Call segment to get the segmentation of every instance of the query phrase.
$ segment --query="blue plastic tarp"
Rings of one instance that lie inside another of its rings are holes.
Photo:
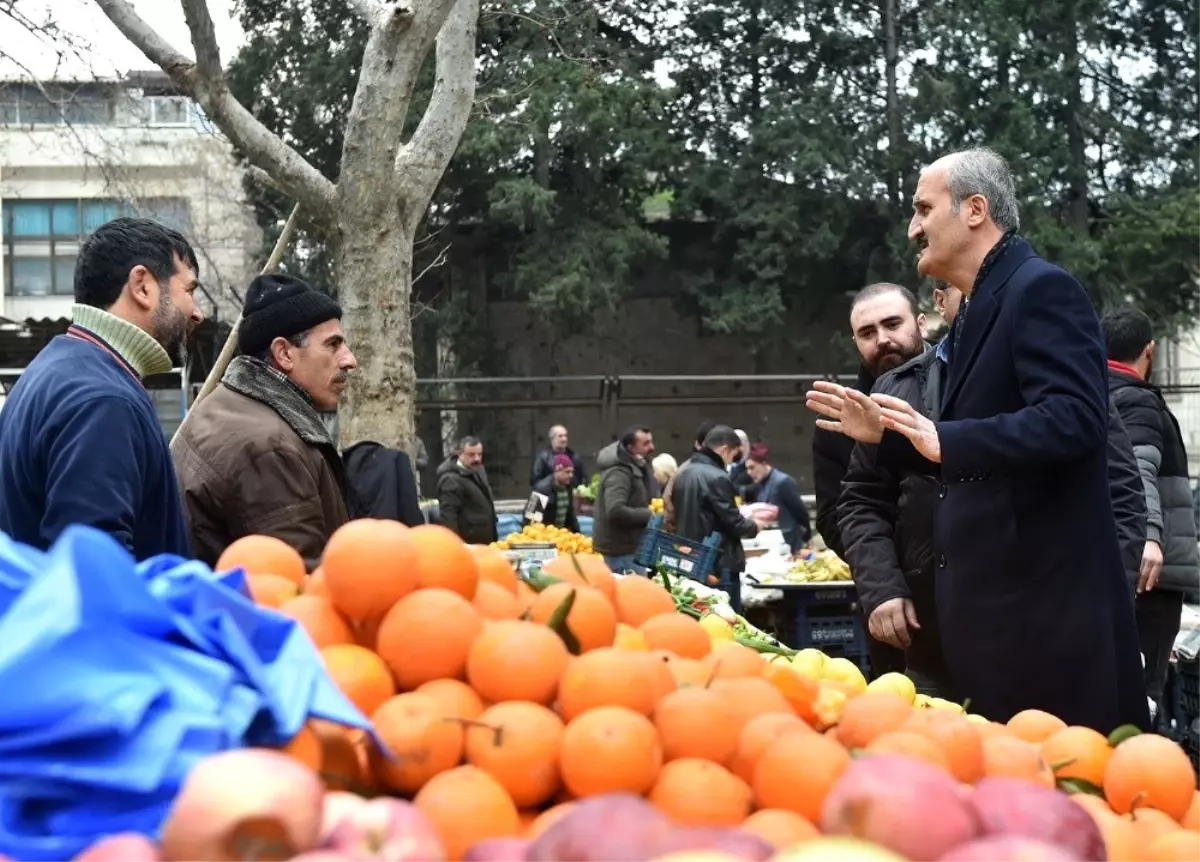
[[[189,769],[202,757],[228,748],[285,743],[312,717],[369,730],[369,722],[335,687],[310,639],[294,621],[250,601],[241,569],[217,575],[199,562],[163,555],[139,564],[106,533],[80,526],[70,527],[47,553],[23,546],[0,534],[0,793],[0,853],[29,862],[68,859],[105,835],[129,830],[154,836]]]

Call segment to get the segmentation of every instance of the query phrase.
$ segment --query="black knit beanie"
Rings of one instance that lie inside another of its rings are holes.
[[[313,288],[301,279],[284,274],[257,275],[247,290],[242,319],[238,332],[238,349],[244,355],[256,355],[267,349],[274,339],[280,337],[289,338],[331,319],[341,319],[342,311],[337,302],[327,294]]]

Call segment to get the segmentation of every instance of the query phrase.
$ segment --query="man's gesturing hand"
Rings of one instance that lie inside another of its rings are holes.
[[[870,635],[880,641],[901,649],[911,646],[911,635],[909,629],[920,629],[913,602],[907,598],[895,598],[884,602],[871,613],[868,623]]]
[[[935,424],[902,399],[877,393],[870,397],[881,407],[881,419],[883,426],[907,437],[922,456],[935,463],[941,463],[940,442]]]
[[[816,420],[817,427],[843,434],[857,441],[871,444],[878,443],[883,433],[880,407],[862,392],[841,386],[830,381],[814,381],[814,389],[806,393],[806,407],[826,418]]]

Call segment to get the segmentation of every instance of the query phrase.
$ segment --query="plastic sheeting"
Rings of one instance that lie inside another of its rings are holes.
[[[70,858],[104,835],[131,830],[154,836],[190,767],[205,756],[228,748],[284,744],[312,717],[369,730],[369,722],[332,684],[310,639],[294,621],[250,601],[241,569],[215,576],[203,563],[165,555],[138,564],[109,535],[87,527],[71,527],[47,553],[0,538],[0,853],[29,862]]]

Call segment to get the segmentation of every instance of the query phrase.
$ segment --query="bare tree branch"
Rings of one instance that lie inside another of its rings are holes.
[[[94,0],[99,7],[128,40],[167,73],[175,84],[197,101],[229,139],[245,153],[250,162],[267,172],[288,195],[302,204],[305,211],[325,217],[334,218],[335,185],[277,136],[264,126],[232,96],[220,75],[214,77],[203,72],[200,66],[175,49],[141,18],[127,0]],[[193,31],[193,41],[198,43],[197,51],[205,68],[215,60],[219,72],[219,58],[212,38],[211,52],[205,49],[205,33]],[[205,20],[211,37],[211,19],[202,0],[186,0],[185,7],[194,7],[189,15],[189,25],[194,15],[203,32]],[[198,12],[198,7],[205,7],[203,13]]]
[[[425,211],[460,141],[473,105],[476,79],[476,31],[479,14],[479,0],[456,0],[437,36],[435,84],[429,105],[412,137],[397,153],[396,169],[404,178],[404,185],[411,190],[405,201],[413,218],[419,218]]]
[[[275,180],[265,171],[255,165],[246,165],[244,169],[249,177],[258,184],[277,191],[283,191]]]
[[[350,4],[355,11],[370,24],[373,24],[382,11],[380,3],[375,0],[350,0]]]
[[[224,83],[224,79],[215,32],[215,28],[208,8],[206,0],[182,0],[182,6],[196,58],[196,67],[199,74],[211,81]]]
[[[438,253],[434,260],[422,269],[412,280],[412,285],[414,286],[433,269],[443,266],[447,261],[451,244],[446,244]]]

